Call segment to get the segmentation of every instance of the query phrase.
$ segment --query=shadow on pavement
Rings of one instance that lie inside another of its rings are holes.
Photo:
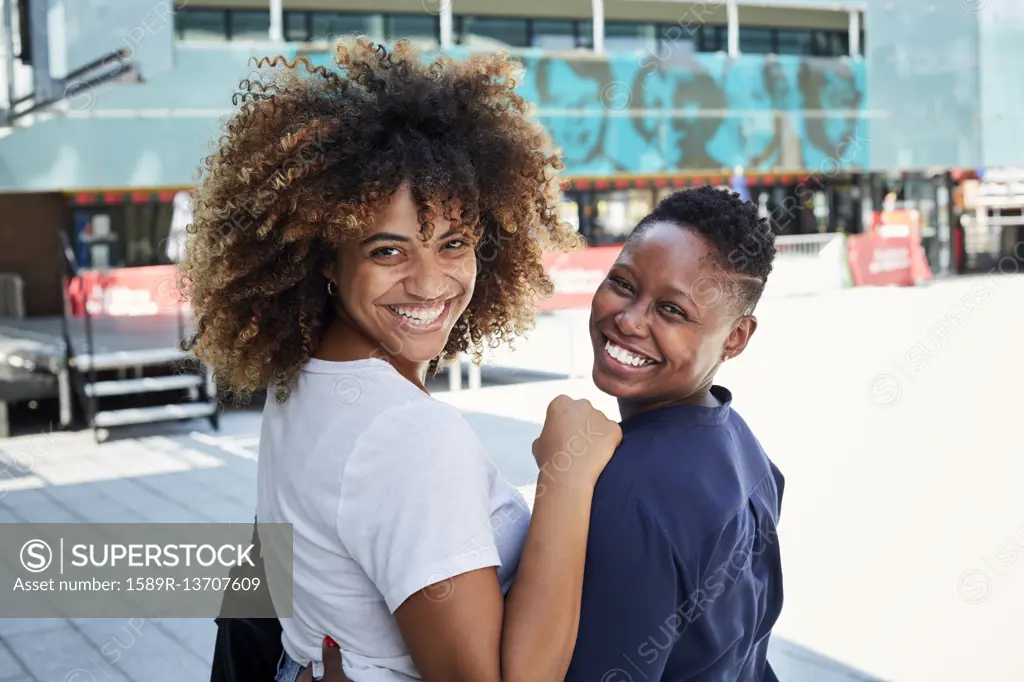
[[[0,481],[11,488],[0,499],[0,522],[228,522],[251,523],[255,500],[255,458],[259,428],[259,414],[237,412],[226,415],[221,432],[214,434],[203,424],[179,424],[159,431],[97,445],[89,432],[55,435],[51,451],[38,455],[33,472]],[[0,678],[37,681],[69,679],[107,679],[121,682],[202,679],[208,675],[215,632],[211,619],[123,619],[0,619]],[[535,482],[537,472],[529,447],[541,427],[536,423],[467,411],[466,416],[508,481],[520,487]],[[775,638],[768,656],[781,682],[876,682],[880,680],[793,642]],[[29,439],[6,440],[0,448],[9,464],[29,449]],[[116,662],[107,659],[103,652],[114,639],[124,648]],[[37,487],[18,490],[18,480],[36,476]]]

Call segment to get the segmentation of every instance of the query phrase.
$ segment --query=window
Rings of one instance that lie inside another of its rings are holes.
[[[739,49],[741,53],[750,54],[767,54],[776,52],[776,46],[775,33],[774,29],[768,28],[751,27],[741,26],[739,32]]]
[[[289,41],[336,40],[345,36],[362,35],[377,41],[405,38],[430,47],[439,46],[440,25],[438,17],[430,14],[395,14],[316,11],[285,11],[284,16],[284,38]],[[593,26],[590,20],[531,19],[457,16],[453,19],[456,43],[479,47],[514,48],[532,46],[548,50],[592,49],[593,45]],[[728,27],[705,24],[655,23],[611,21],[605,24],[605,46],[607,50],[624,52],[647,51],[674,51],[724,52],[728,50]],[[829,57],[849,56],[849,35],[847,31],[760,27],[740,25],[739,48],[741,53]],[[269,37],[270,15],[267,10],[215,9],[184,7],[175,13],[175,31],[179,39],[194,41],[243,40],[264,40]],[[861,55],[868,54],[864,28],[860,32]]]
[[[495,45],[513,47],[525,47],[529,45],[529,25],[527,20],[521,19],[462,17],[459,23],[461,28],[458,40],[459,44],[474,45]],[[567,22],[569,26],[570,32],[568,38],[572,41],[571,22]]]
[[[637,189],[598,194],[596,204],[596,218],[592,233],[588,237],[591,243],[620,243],[625,239],[639,221],[653,210],[654,193],[650,190],[641,190]]]
[[[608,22],[605,27],[605,49],[611,51],[634,51],[643,50],[652,51],[656,49],[655,28],[654,24],[626,22]]]
[[[535,20],[532,24],[532,36],[531,45],[549,50],[570,50],[577,47],[574,22],[570,20]]]
[[[849,32],[836,32],[833,41],[834,52],[831,56],[836,57],[850,55]]]
[[[796,29],[779,29],[777,33],[778,37],[778,49],[777,53],[781,55],[795,55],[804,56],[810,54],[810,43],[811,37],[809,31]]]
[[[388,40],[408,39],[422,45],[438,46],[440,33],[439,17],[422,13],[421,15],[391,15],[387,17],[387,25],[386,36]]]
[[[173,216],[173,205],[169,203],[114,205],[83,208],[75,212],[75,222],[83,227],[88,224],[95,233],[107,232],[116,239],[108,248],[106,262],[93,261],[94,256],[102,258],[101,254],[87,249],[82,259],[82,266],[89,268],[105,266],[114,268],[148,266],[168,263],[166,248]]]
[[[309,40],[310,28],[309,20],[311,14],[304,12],[284,12],[284,36],[287,41],[303,42]]]
[[[698,51],[703,52],[724,52],[728,50],[727,37],[727,27],[723,26],[716,26],[704,25],[698,28],[696,35],[697,39]]]
[[[659,54],[669,51],[673,53],[677,51],[688,52],[696,49],[698,27],[678,23],[659,25],[658,35],[659,41]]]
[[[230,39],[243,40],[269,40],[270,18],[270,11],[234,10],[230,10],[229,15]]]
[[[848,45],[844,48],[836,35],[842,32],[828,31],[811,31],[810,48],[810,55],[814,56],[827,57],[839,56],[848,53]]]
[[[576,193],[562,193],[562,199],[558,205],[559,216],[561,220],[567,222],[573,226],[574,231],[578,233],[580,230],[579,205],[578,201],[579,197]]]
[[[355,14],[324,12],[313,12],[311,24],[311,40],[336,40],[348,35],[364,35],[372,39],[379,40],[384,39],[383,18],[380,14]]]
[[[577,43],[577,47],[589,49],[593,49],[593,23],[589,20],[577,22],[577,32],[576,36]]]
[[[655,189],[655,205],[674,193],[681,191],[680,188],[667,187]]]
[[[186,40],[224,40],[228,37],[227,24],[227,12],[223,10],[184,8],[175,13],[175,23],[179,38]]]

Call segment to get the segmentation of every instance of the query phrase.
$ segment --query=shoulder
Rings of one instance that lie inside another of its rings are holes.
[[[424,395],[422,399],[387,408],[379,412],[358,438],[343,471],[340,508],[343,513],[360,514],[360,509],[373,509],[379,522],[397,516],[418,517],[421,524],[429,517],[451,523],[452,518],[468,508],[485,507],[497,470],[477,436],[457,409]]]
[[[461,412],[456,408],[427,395],[421,394],[398,404],[386,406],[375,416],[364,433],[363,441],[369,438],[401,439],[416,443],[432,443],[438,440],[462,443],[466,441],[478,442],[475,433]]]
[[[680,430],[666,429],[653,434],[650,446],[660,456],[649,458],[652,483],[663,481],[670,484],[705,509],[717,509],[719,515],[730,516],[765,484],[766,479],[772,480],[773,467],[760,443],[738,413],[731,409],[726,419],[716,424],[696,425]]]
[[[399,470],[408,478],[435,479],[443,477],[458,479],[490,471],[492,464],[482,443],[459,410],[423,394],[416,398],[385,407],[375,414],[354,444],[352,456],[346,470],[346,477],[353,478],[387,472],[392,476]]]
[[[609,480],[600,482],[595,494],[595,505],[635,499],[650,517],[657,519],[680,555],[697,564],[705,563],[709,555],[721,542],[742,544],[743,515],[753,506],[758,508],[758,515],[777,513],[777,482],[782,479],[745,423],[736,415],[715,424],[666,425],[628,435],[605,471]]]

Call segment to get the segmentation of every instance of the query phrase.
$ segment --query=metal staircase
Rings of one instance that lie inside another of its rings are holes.
[[[211,371],[181,347],[187,330],[183,302],[176,303],[174,313],[132,318],[116,318],[94,314],[89,309],[87,294],[82,317],[73,314],[68,285],[64,287],[64,311],[62,326],[67,365],[73,389],[83,410],[86,423],[93,429],[97,442],[104,440],[112,428],[149,423],[207,418],[215,430],[219,428],[220,405]],[[61,263],[67,284],[79,279],[81,272],[67,235],[61,233]],[[135,328],[159,330],[158,341],[130,337]]]

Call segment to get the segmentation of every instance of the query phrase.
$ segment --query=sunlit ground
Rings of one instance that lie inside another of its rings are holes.
[[[781,532],[786,598],[773,655],[782,682],[833,682],[874,679],[914,682],[1019,681],[1024,659],[1020,642],[1024,589],[1024,451],[1017,436],[1023,416],[1024,277],[979,277],[951,279],[916,289],[848,290],[815,297],[765,301],[759,310],[760,326],[746,354],[724,367],[718,381],[733,390],[736,405],[787,478]],[[244,521],[251,519],[259,416],[256,410],[229,414],[219,434],[200,422],[121,432],[104,445],[95,445],[91,433],[28,435],[0,442],[0,456],[9,465],[0,483],[0,521]],[[128,646],[127,620],[0,621],[0,680],[91,680],[124,680],[203,679],[208,673],[213,631],[210,620],[148,620]],[[529,453],[549,400],[559,392],[588,397],[613,414],[616,406],[582,378],[490,386],[478,391],[437,394],[463,409],[507,477],[528,492],[537,472]],[[589,362],[584,314],[548,316],[515,354],[499,353],[490,362],[564,374],[585,372]],[[483,376],[504,383],[538,376],[486,367]],[[100,653],[117,636],[124,650],[116,663]]]
[[[735,404],[787,478],[780,535],[784,560],[786,603],[776,634],[878,678],[908,682],[1019,680],[1024,669],[1021,616],[1024,611],[1024,451],[1020,438],[1024,413],[1024,277],[980,276],[941,281],[922,288],[847,290],[819,297],[766,301],[759,310],[760,326],[746,354],[723,368],[718,381],[733,390]],[[451,397],[467,409],[541,422],[547,396],[560,391],[590,398],[611,412],[615,404],[582,381],[544,387],[524,386]]]

